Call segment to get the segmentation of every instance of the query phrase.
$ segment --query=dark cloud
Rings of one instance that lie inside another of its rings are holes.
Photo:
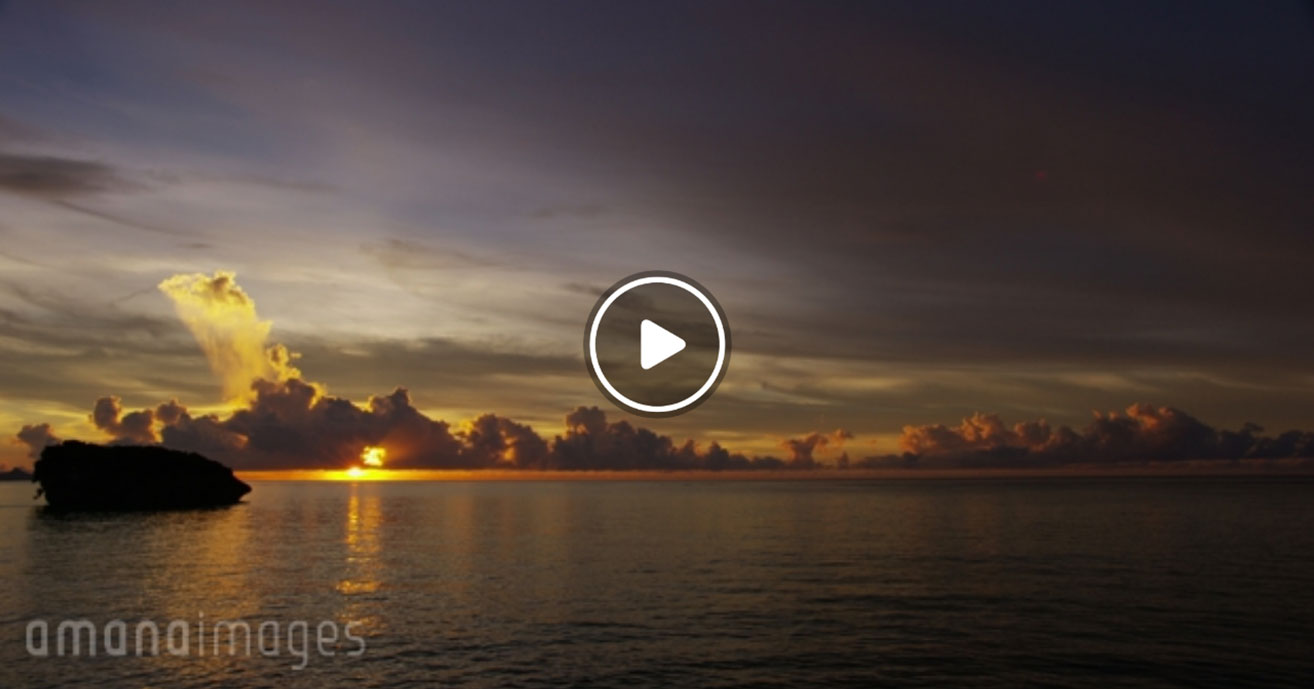
[[[459,444],[444,421],[431,420],[412,406],[407,391],[399,388],[390,395],[372,398],[364,410],[345,399],[320,394],[315,387],[295,379],[280,384],[258,381],[255,386],[257,397],[248,409],[240,410],[217,425],[232,438],[241,438],[242,447],[234,462],[244,467],[341,467],[356,462],[365,446],[382,445],[390,448],[389,464],[394,467],[436,467],[453,468],[462,466]]]
[[[158,441],[153,428],[155,420],[153,410],[140,410],[123,414],[120,397],[114,396],[99,398],[93,407],[90,419],[95,427],[114,437],[114,442],[124,444],[150,444]],[[169,404],[177,405],[176,401]]]
[[[32,425],[24,425],[17,433],[15,437],[17,441],[28,446],[30,458],[35,459],[46,446],[60,442],[53,432],[50,424],[46,423]]]
[[[463,464],[479,467],[502,467],[528,469],[543,469],[552,467],[554,463],[547,443],[531,427],[494,414],[484,414],[469,423],[467,428],[457,434],[462,444],[461,454],[464,459]]]
[[[1314,458],[1314,432],[1289,431],[1273,437],[1262,435],[1263,427],[1248,423],[1237,431],[1217,429],[1178,409],[1137,403],[1120,413],[1097,414],[1090,424],[1081,432],[1066,426],[1054,427],[1043,419],[1007,425],[997,414],[976,413],[954,428],[939,424],[905,427],[899,442],[904,455],[868,458],[862,463],[867,466],[975,467],[1021,467],[1054,466],[1082,463],[1104,464],[1124,462],[1167,462],[1191,460],[1226,460]]]
[[[790,284],[792,298],[735,314],[738,328],[774,334],[773,338],[738,337],[743,352],[954,364],[985,361],[1219,367],[1238,361],[1276,361],[1310,370],[1304,351],[1314,326],[1292,322],[1310,259],[1314,146],[1307,126],[1314,104],[1308,23],[1276,5],[1241,11],[1213,4],[1182,20],[1126,3],[1099,10],[960,6],[956,11],[885,3],[862,6],[773,6],[750,16],[711,7],[596,7],[588,22],[529,10],[505,21],[506,51],[476,45],[458,34],[495,25],[494,11],[415,16],[415,26],[442,36],[434,64],[463,64],[486,49],[498,53],[473,71],[413,70],[482,111],[535,113],[531,142],[511,123],[480,141],[492,151],[516,141],[516,161],[607,184],[606,202],[707,240],[708,250],[765,257],[780,263],[766,294]],[[579,40],[582,26],[606,26],[606,39]],[[667,235],[639,235],[643,245],[669,244]],[[595,163],[598,173],[569,158],[571,150]],[[1261,343],[1248,335],[1257,331],[1279,334]],[[605,73],[579,67],[606,62]],[[1094,30],[1135,25],[1137,31]],[[829,334],[819,348],[813,333]]]
[[[813,432],[801,438],[791,438],[783,441],[782,446],[790,452],[789,464],[802,468],[818,466],[813,456],[815,450],[829,446],[840,447],[855,436],[845,429],[838,429],[830,433]]]
[[[103,210],[87,204],[83,198],[103,192],[122,192],[143,189],[142,183],[131,178],[118,168],[100,161],[41,155],[30,155],[0,151],[0,190],[45,200],[57,207],[105,222],[139,231],[170,236],[189,236],[189,233],[128,217],[122,214]],[[0,139],[3,139],[4,122],[0,120]]]
[[[415,409],[405,388],[371,399],[364,407],[321,392],[316,386],[295,379],[280,383],[257,381],[255,401],[225,417],[211,414],[194,417],[175,399],[150,409],[126,412],[117,397],[102,397],[94,405],[90,420],[117,444],[158,444],[211,456],[239,469],[339,469],[358,464],[365,447],[384,446],[388,468],[568,470],[728,470],[858,468],[1024,468],[1199,461],[1314,459],[1314,432],[1292,431],[1269,437],[1254,423],[1235,431],[1216,429],[1176,408],[1134,404],[1121,413],[1098,414],[1084,430],[1052,425],[1042,419],[1008,425],[997,414],[973,414],[954,427],[937,424],[905,427],[899,442],[902,454],[867,457],[853,462],[845,451],[831,464],[814,457],[819,448],[840,449],[855,436],[844,429],[811,433],[781,442],[789,458],[751,457],[729,451],[714,441],[702,450],[691,439],[683,442],[623,420],[611,422],[598,407],[579,407],[564,416],[564,431],[548,440],[528,425],[492,413],[481,415],[456,429]],[[56,441],[48,424],[23,427],[16,437],[35,452]]]
[[[530,426],[493,414],[483,414],[455,431],[444,421],[429,418],[414,407],[406,390],[399,388],[389,395],[372,397],[364,407],[342,398],[324,394],[314,385],[295,379],[279,383],[256,381],[256,397],[248,406],[225,417],[212,414],[194,416],[175,399],[150,409],[125,412],[118,397],[98,398],[89,419],[116,444],[154,444],[205,454],[239,469],[339,469],[357,464],[366,446],[386,447],[388,468],[622,470],[732,469],[783,468],[786,463],[773,458],[750,458],[727,451],[714,443],[701,452],[691,440],[678,445],[669,437],[622,421],[611,423],[598,407],[580,407],[566,416],[564,433],[547,441]],[[54,439],[48,425],[24,426],[18,437],[36,452]],[[821,438],[848,436],[839,432]]]
[[[769,457],[749,458],[741,454],[730,453],[715,442],[700,453],[692,440],[678,445],[669,437],[644,428],[637,428],[625,420],[609,423],[604,412],[596,407],[579,407],[565,417],[566,433],[555,437],[551,445],[549,468],[568,470],[611,470],[772,469],[785,467],[781,460]]]
[[[120,189],[130,186],[113,167],[96,161],[46,156],[39,156],[0,152],[0,190],[21,194],[49,198],[59,198]]]
[[[636,428],[625,421],[608,424],[605,413],[596,407],[587,408],[581,407],[566,416],[566,433],[554,439],[552,446],[555,468],[570,469],[671,469],[689,468],[677,465],[678,456],[672,439],[642,428]]]

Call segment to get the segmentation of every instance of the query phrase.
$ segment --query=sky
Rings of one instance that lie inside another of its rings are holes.
[[[363,410],[404,386],[408,407],[459,430],[486,413],[529,426],[550,441],[583,406],[672,438],[789,458],[809,436],[823,461],[926,449],[938,426],[968,438],[974,416],[1084,428],[1117,409],[1121,419],[1161,418],[1166,408],[1218,430],[1255,422],[1271,433],[1314,427],[1314,329],[1308,299],[1314,235],[1314,12],[1308,3],[1155,2],[663,3],[73,3],[0,2],[0,429],[48,422],[59,437],[106,438],[92,408],[111,395],[126,413],[176,400],[195,416],[231,413],[231,395],[177,301],[158,285],[176,276],[231,274],[271,345],[298,354],[295,378]],[[716,394],[690,415],[640,420],[608,406],[585,373],[579,341],[596,296],[622,276],[655,268],[689,275],[716,294],[734,331],[731,367]],[[27,447],[0,442],[0,463],[25,464]]]

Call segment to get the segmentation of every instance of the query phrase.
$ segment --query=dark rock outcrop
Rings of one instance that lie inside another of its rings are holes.
[[[178,451],[156,446],[104,446],[73,441],[45,447],[35,465],[32,480],[39,482],[49,507],[59,510],[152,510],[201,508],[234,504],[251,490],[250,486],[235,477],[228,467],[197,454]]]

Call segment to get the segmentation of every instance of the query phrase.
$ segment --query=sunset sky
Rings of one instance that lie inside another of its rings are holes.
[[[957,423],[977,411],[1084,428],[1093,415],[1140,402],[1183,409],[1214,428],[1254,421],[1271,433],[1314,427],[1314,328],[1310,305],[1314,244],[1314,15],[1307,3],[1184,3],[1178,11],[1144,10],[1141,3],[797,3],[474,3],[467,5],[200,3],[148,7],[127,3],[0,2],[0,431],[48,421],[59,436],[105,439],[90,417],[96,399],[115,394],[126,411],[178,400],[195,414],[228,410],[221,382],[161,283],[175,275],[230,273],[305,379],[358,404],[405,386],[419,411],[453,425],[491,411],[552,438],[579,405],[674,437],[788,458],[787,439],[845,428],[819,457],[897,453],[903,426]],[[624,275],[653,268],[683,272],[716,293],[735,337],[730,369],[716,395],[692,413],[660,421],[625,416],[599,395],[581,363],[582,327],[598,294]],[[0,464],[29,464],[26,446],[0,442]]]

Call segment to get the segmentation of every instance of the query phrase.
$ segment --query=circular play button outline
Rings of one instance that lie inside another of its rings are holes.
[[[591,378],[603,394],[616,405],[634,414],[651,417],[668,417],[686,412],[700,404],[711,395],[724,377],[728,364],[730,349],[730,336],[725,315],[716,299],[700,284],[684,275],[669,271],[644,271],[629,276],[617,282],[601,295],[590,313],[584,339],[585,356]],[[628,397],[615,388],[602,370],[597,357],[597,339],[599,326],[608,309],[620,296],[636,288],[654,284],[669,285],[685,291],[694,296],[708,311],[716,327],[718,339],[718,348],[716,362],[709,376],[698,390],[684,399],[670,404],[652,405],[639,402]]]

